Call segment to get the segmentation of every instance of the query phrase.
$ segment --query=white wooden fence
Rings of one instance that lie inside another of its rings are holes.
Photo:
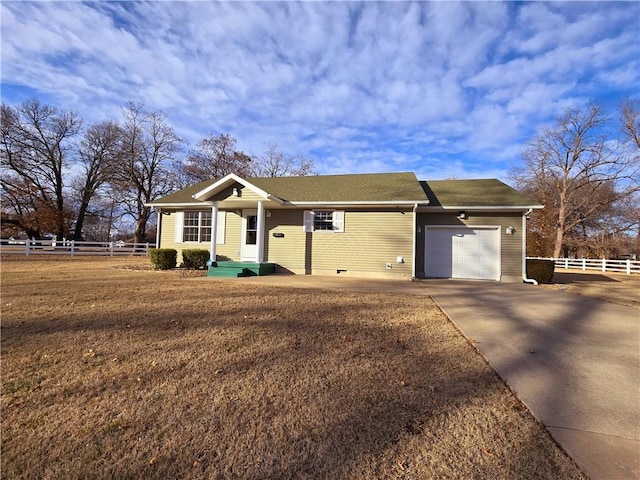
[[[567,269],[594,270],[605,272],[633,274],[640,274],[640,261],[624,260],[591,259],[583,258],[578,259],[560,258],[526,257],[529,258],[551,260],[555,262],[556,267]]]
[[[0,239],[0,254],[4,255],[9,254],[25,255],[27,257],[40,254],[53,255],[68,255],[72,256],[81,255],[96,255],[108,256],[129,255],[149,256],[149,249],[155,246],[147,243],[103,242],[85,242],[69,240],[28,240]]]

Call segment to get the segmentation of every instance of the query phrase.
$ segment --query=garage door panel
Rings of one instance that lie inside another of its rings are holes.
[[[500,249],[499,230],[495,227],[461,227],[457,226],[445,227],[433,227],[425,226],[425,272],[428,277],[443,278],[481,279],[500,280]]]
[[[429,246],[437,247],[432,254],[426,256],[426,270],[429,276],[440,278],[448,278],[453,276],[453,254],[454,250],[453,245],[454,238],[447,232],[441,229],[426,229],[427,253],[429,253]]]

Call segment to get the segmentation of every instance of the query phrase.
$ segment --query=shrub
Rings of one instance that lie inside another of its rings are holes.
[[[527,277],[535,280],[542,284],[550,284],[553,277],[555,266],[555,262],[551,260],[533,259],[526,259],[526,267]]]
[[[166,270],[171,269],[176,267],[177,263],[177,250],[173,249],[154,248],[149,250],[150,259],[155,269],[160,270]]]
[[[204,249],[186,249],[182,251],[183,264],[182,262],[182,267],[189,269],[202,269],[206,267],[206,263],[209,259],[210,255],[208,250]]]

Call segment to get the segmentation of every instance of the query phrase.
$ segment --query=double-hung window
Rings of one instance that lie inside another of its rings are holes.
[[[196,243],[211,243],[212,211],[210,210],[197,211],[189,210],[174,212],[175,218],[175,243],[191,242]],[[216,238],[216,244],[225,244],[226,212],[219,210],[217,215]]]
[[[327,231],[333,231],[334,229],[333,217],[334,211],[314,211],[314,231],[320,231],[318,230]]]
[[[185,211],[184,214],[183,239],[184,242],[211,242],[211,232],[212,220],[211,211]]]
[[[305,232],[324,231],[340,233],[344,232],[344,211],[332,210],[313,210],[313,211],[304,211],[304,228]]]

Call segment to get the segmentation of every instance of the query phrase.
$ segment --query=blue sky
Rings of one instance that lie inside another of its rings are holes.
[[[193,144],[209,133],[234,135],[241,150],[258,155],[273,143],[285,152],[314,158],[318,174],[374,172],[413,171],[422,179],[497,177],[507,181],[509,171],[520,164],[523,144],[565,109],[596,100],[613,116],[621,98],[640,98],[640,2],[555,2],[545,3],[457,2],[104,2],[1,2],[1,73],[2,101],[13,106],[32,96],[60,108],[77,110],[87,122],[119,117],[121,107],[129,100],[143,102],[149,110],[163,110],[180,135]]]

